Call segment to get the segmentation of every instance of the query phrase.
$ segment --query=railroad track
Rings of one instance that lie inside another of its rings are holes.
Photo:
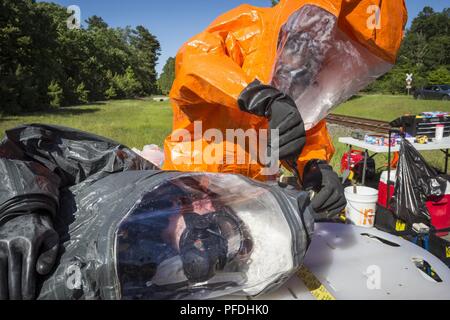
[[[334,114],[327,117],[327,123],[339,125],[351,128],[360,129],[367,131],[371,131],[377,133],[388,133],[390,128],[389,122],[382,121],[362,118],[349,116],[335,115]]]

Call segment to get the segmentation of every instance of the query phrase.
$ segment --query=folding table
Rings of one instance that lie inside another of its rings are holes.
[[[349,146],[349,150],[352,150],[353,147],[357,147],[364,150],[364,164],[362,182],[363,186],[365,183],[365,178],[367,166],[367,160],[369,157],[368,152],[373,152],[372,157],[380,153],[389,153],[389,146],[380,146],[367,143],[362,140],[358,140],[351,137],[339,137],[339,143],[345,144]],[[449,151],[450,147],[450,137],[446,137],[439,141],[434,141],[424,144],[412,143],[415,148],[420,151],[427,151],[440,150],[444,153],[445,159],[445,167],[444,172],[447,173],[448,169],[448,161],[450,157]],[[391,152],[399,152],[399,145],[391,148]],[[348,163],[350,164],[350,160]]]

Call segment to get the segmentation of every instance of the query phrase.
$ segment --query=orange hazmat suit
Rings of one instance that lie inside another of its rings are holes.
[[[323,117],[335,106],[387,71],[394,64],[402,39],[407,17],[404,0],[282,0],[273,8],[264,8],[242,5],[220,16],[204,31],[191,39],[183,45],[176,57],[176,77],[170,95],[174,113],[173,120],[173,132],[165,141],[165,170],[220,172],[242,174],[255,179],[264,180],[268,177],[261,175],[262,164],[249,161],[230,161],[240,152],[248,154],[250,144],[262,145],[262,141],[251,141],[246,145],[238,144],[234,138],[227,138],[227,130],[259,130],[268,128],[267,119],[240,111],[237,102],[240,93],[255,79],[268,84],[273,83],[274,65],[280,66],[280,40],[283,34],[296,28],[286,28],[291,17],[305,6],[317,7],[336,18],[336,27],[342,35],[339,43],[357,47],[364,57],[370,56],[369,60],[362,60],[361,66],[384,65],[381,72],[359,82],[347,85],[344,76],[342,85],[349,90],[337,88],[330,99],[320,99],[330,101],[317,115],[313,115],[308,127],[306,144],[297,162],[299,170],[302,171],[307,162],[313,159],[329,161],[335,152]],[[338,53],[331,57],[325,58],[321,63],[320,69],[334,70],[340,63]],[[309,97],[294,97],[302,115],[305,115],[298,102],[306,101],[315,106],[317,101]],[[207,134],[209,128],[218,130],[224,135],[222,140]],[[180,138],[179,131],[191,133],[188,137]],[[346,63],[359,64],[346,56]],[[316,92],[310,95],[321,96],[320,85]],[[335,74],[336,81],[341,81],[340,74]],[[324,91],[336,84],[326,85]]]

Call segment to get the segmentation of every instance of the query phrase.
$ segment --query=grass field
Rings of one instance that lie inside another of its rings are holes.
[[[365,96],[356,96],[347,102],[338,107],[334,112],[336,114],[354,116],[379,120],[391,121],[405,114],[416,114],[427,111],[443,111],[450,112],[450,101],[428,100],[415,100],[413,97],[388,95],[367,95]]]
[[[168,102],[155,102],[151,100],[120,100],[81,106],[62,108],[58,110],[49,112],[16,116],[0,116],[0,132],[18,125],[30,123],[45,123],[72,127],[102,135],[118,141],[130,147],[142,148],[144,145],[154,143],[162,146],[165,137],[171,132],[172,122],[172,111]],[[389,121],[406,113],[416,113],[437,110],[450,112],[450,102],[421,100],[417,101],[410,97],[400,96],[373,95],[369,96],[359,96],[342,105],[335,110],[335,114],[351,115]],[[343,153],[346,151],[346,147],[337,143],[338,136],[349,135],[348,130],[342,129],[333,129],[332,133],[337,151],[332,163],[337,168]],[[423,153],[431,164],[437,166],[442,166],[443,162],[442,154],[438,152]],[[377,167],[381,167],[386,161],[385,157],[379,155],[377,159]]]
[[[122,100],[118,101],[112,101],[90,105],[62,108],[58,110],[50,112],[17,116],[6,116],[0,118],[0,132],[4,132],[5,130],[22,124],[39,123],[53,124],[71,127],[98,134],[120,142],[130,147],[136,147],[141,148],[147,144],[154,143],[161,146],[166,136],[170,133],[172,125],[172,110],[170,106],[167,102],[156,102],[148,100]]]

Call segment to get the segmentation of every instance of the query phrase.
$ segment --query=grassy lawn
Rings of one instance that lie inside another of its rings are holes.
[[[172,111],[168,102],[156,102],[149,100],[122,100],[98,103],[90,105],[62,108],[56,111],[16,116],[6,116],[0,117],[0,132],[3,133],[7,129],[23,124],[32,123],[43,123],[61,125],[76,128],[105,136],[120,142],[130,147],[142,148],[144,145],[154,143],[162,147],[165,137],[171,132],[172,122]],[[335,113],[390,121],[406,113],[416,113],[437,110],[450,112],[450,102],[421,100],[417,101],[411,97],[374,95],[357,97],[342,105],[336,109]],[[336,142],[339,137],[349,135],[349,130],[343,129],[333,129],[332,133],[337,152],[332,162],[335,168],[339,169],[340,160],[347,147]],[[433,165],[443,167],[443,157],[440,152],[425,152],[425,157]],[[381,167],[387,162],[385,156],[379,155],[376,159],[377,167]]]
[[[172,110],[170,106],[167,102],[157,102],[146,100],[122,100],[118,101],[111,101],[82,106],[62,108],[58,110],[50,112],[17,116],[8,116],[0,118],[0,131],[2,136],[5,130],[22,124],[39,123],[52,124],[71,127],[98,134],[118,141],[130,147],[135,147],[142,148],[144,145],[154,143],[162,146],[164,139],[171,132],[172,122]]]
[[[415,100],[413,97],[388,95],[369,95],[365,96],[357,96],[337,108],[334,112],[336,114],[353,116],[387,121],[391,121],[405,114],[416,114],[427,111],[443,111],[450,112],[450,101],[428,100]]]

